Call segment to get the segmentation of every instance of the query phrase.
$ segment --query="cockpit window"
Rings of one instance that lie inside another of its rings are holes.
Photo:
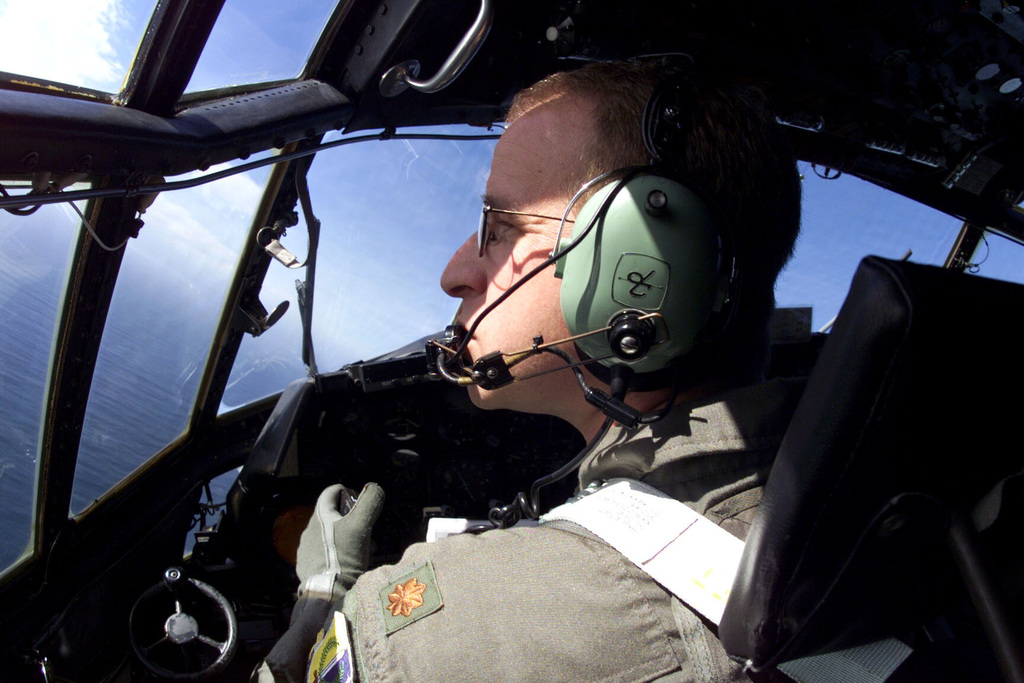
[[[847,174],[834,178],[832,173],[801,162],[803,200],[802,227],[794,255],[776,285],[776,300],[780,307],[812,307],[812,330],[821,330],[837,315],[859,262],[868,254],[891,259],[907,258],[915,263],[943,265],[962,225],[962,221]]]
[[[0,209],[0,311],[0,428],[0,499],[3,503],[3,512],[0,516],[0,573],[30,549],[39,445],[53,344],[79,223],[78,216],[67,205],[47,205],[28,215],[16,215]]]
[[[986,232],[983,239],[977,246],[968,266],[968,272],[984,277],[1009,281],[1024,284],[1024,251],[1021,244],[997,233]]]
[[[300,3],[284,3],[271,0],[226,0],[185,92],[193,92],[210,89],[295,78],[299,75],[322,29],[334,7],[336,0],[310,0]]]
[[[355,361],[369,359],[405,345],[450,323],[458,304],[439,287],[440,274],[456,248],[474,233],[494,141],[391,140],[366,142],[318,154],[308,174],[313,209],[322,224],[316,275],[313,339],[319,371],[328,372]],[[301,328],[294,281],[305,277],[304,270],[293,270],[272,262],[260,296],[268,311],[289,300],[290,309],[276,325],[257,338],[244,337],[220,408],[223,412],[276,392],[306,373],[301,360]],[[301,220],[280,240],[302,260],[306,253],[305,223]],[[472,136],[487,133],[477,128],[452,128],[444,130]]]
[[[162,194],[143,216],[145,223],[137,239],[129,240],[113,295],[94,374],[83,429],[71,500],[71,514],[77,514],[152,456],[184,433],[193,410],[197,389],[207,363],[226,294],[268,172],[263,169],[186,190]]]
[[[36,79],[42,79],[108,93],[117,93],[121,88],[153,10],[152,0],[98,0],[94,2],[81,2],[74,0],[52,0],[43,5],[15,0],[0,0],[0,71]]]

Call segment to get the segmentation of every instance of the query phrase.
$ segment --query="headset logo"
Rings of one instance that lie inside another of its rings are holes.
[[[647,310],[658,310],[663,303],[670,275],[670,267],[665,261],[643,254],[626,253],[621,255],[615,271],[612,298],[619,304]]]
[[[648,291],[656,286],[651,284],[646,281],[656,273],[652,269],[647,275],[643,275],[637,271],[633,271],[629,273],[626,279],[634,285],[629,291],[632,296],[641,298],[646,296]],[[646,288],[641,291],[641,287]]]

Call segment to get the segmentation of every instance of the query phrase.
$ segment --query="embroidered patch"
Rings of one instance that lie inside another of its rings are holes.
[[[385,633],[390,634],[424,617],[439,611],[443,606],[443,600],[437,585],[432,565],[429,561],[389,583],[378,593],[383,614]]]
[[[413,577],[403,584],[396,585],[394,589],[388,596],[392,616],[400,616],[407,617],[411,616],[412,610],[422,606],[423,602],[422,595],[426,588],[426,584],[418,583],[417,577]]]
[[[353,677],[352,655],[346,620],[342,613],[335,612],[329,628],[319,633],[319,639],[310,652],[306,679],[308,683],[352,683]]]

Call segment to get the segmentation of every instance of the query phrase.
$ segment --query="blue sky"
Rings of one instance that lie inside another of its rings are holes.
[[[114,93],[120,90],[156,3],[151,0],[48,0],[43,12],[38,5],[22,0],[0,0],[0,70]],[[331,0],[305,0],[301,3],[276,2],[268,0],[227,0],[188,90],[192,91],[237,84],[294,77],[302,67],[335,3]]]
[[[0,70],[112,92],[119,90],[152,9],[140,3],[127,3],[120,0],[50,0],[42,10],[38,4],[16,0],[0,0]]]

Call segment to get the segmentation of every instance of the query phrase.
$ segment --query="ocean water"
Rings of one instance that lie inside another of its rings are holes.
[[[145,287],[128,287],[116,310],[123,315],[108,322],[90,393],[90,405],[84,425],[72,493],[71,512],[76,514],[182,433],[188,422],[209,344],[210,335],[197,336],[193,327],[172,321],[162,324],[135,325],[152,306],[147,301]],[[3,341],[0,350],[0,567],[7,567],[21,555],[29,543],[37,475],[37,457],[41,417],[43,413],[53,330],[61,297],[52,287],[24,286],[13,290],[5,302],[0,327]],[[62,286],[63,276],[51,275]]]
[[[187,426],[234,263],[220,256],[212,267],[216,248],[182,240],[170,229],[162,229],[159,214],[150,218],[139,239],[128,244],[107,320],[93,378],[72,489],[71,514],[76,514],[181,434]],[[65,206],[48,206],[29,216],[14,216],[0,211],[0,304],[4,313],[0,317],[0,570],[10,566],[29,546],[34,515],[41,419],[45,411],[48,370],[78,222],[76,216]],[[245,220],[239,220],[235,231],[223,231],[225,243],[245,238]],[[176,203],[166,202],[167,212],[177,209]]]
[[[46,392],[46,380],[56,319],[62,296],[75,233],[73,224],[59,207],[46,206],[29,216],[16,216],[0,211],[0,322],[0,569],[5,568],[22,554],[29,542],[36,480],[38,442]]]
[[[3,306],[4,314],[0,323],[0,399],[2,405],[0,412],[0,567],[5,567],[21,555],[29,540],[36,477],[38,440],[48,361],[47,344],[40,344],[41,339],[49,342],[56,306],[51,293],[31,287],[23,287],[12,292]]]

